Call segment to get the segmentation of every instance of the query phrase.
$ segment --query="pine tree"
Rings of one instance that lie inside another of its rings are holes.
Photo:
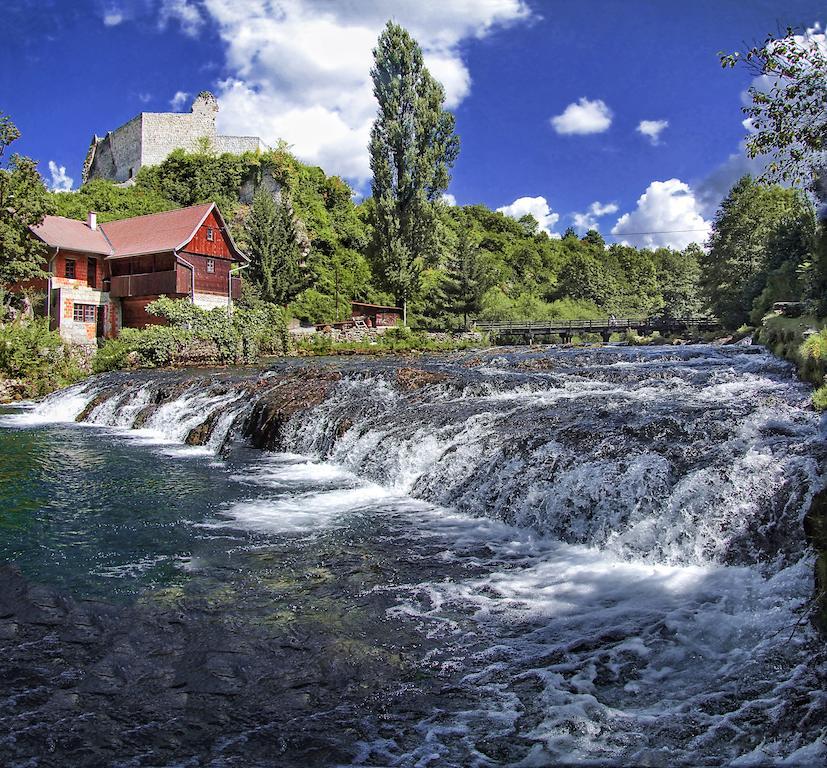
[[[375,204],[371,216],[372,232],[371,253],[380,277],[402,306],[406,323],[408,301],[418,290],[423,260],[439,250],[435,235],[437,228],[436,203],[450,182],[449,170],[458,155],[459,142],[454,133],[454,116],[443,109],[444,90],[424,66],[421,49],[404,28],[389,21],[378,40],[371,75],[378,106],[378,114],[371,131],[370,162],[373,174],[372,195]]]
[[[476,314],[481,310],[482,298],[485,288],[485,270],[480,258],[479,248],[472,240],[468,226],[461,226],[456,251],[447,264],[445,285],[444,289],[451,311],[463,314],[464,324],[467,328],[469,314]]]
[[[255,194],[250,215],[246,223],[246,231],[250,261],[250,280],[259,287],[263,299],[273,304],[286,305],[303,289],[303,283],[300,263],[301,257],[293,212],[288,200],[284,197],[278,203],[272,195],[262,188]]]

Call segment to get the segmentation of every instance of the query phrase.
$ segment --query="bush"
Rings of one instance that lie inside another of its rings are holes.
[[[0,376],[11,379],[20,379],[25,383],[27,397],[40,396],[81,379],[86,375],[80,362],[63,342],[56,331],[50,331],[48,320],[43,317],[27,321],[17,321],[0,326]]]
[[[801,377],[817,385],[822,385],[827,367],[827,329],[823,329],[817,333],[812,334],[799,346],[798,355],[800,362]]]
[[[827,411],[827,385],[823,385],[814,392],[812,396],[812,403],[816,410],[821,411]]]
[[[165,320],[168,325],[153,325],[140,329],[124,329],[117,339],[108,340],[98,352],[93,362],[93,369],[98,372],[126,367],[130,365],[141,367],[161,367],[192,362],[202,363],[237,364],[254,362],[261,355],[286,353],[288,346],[288,337],[283,309],[261,301],[252,301],[245,306],[240,306],[230,315],[223,309],[203,310],[187,300],[174,300],[163,297],[146,306],[148,312]]]

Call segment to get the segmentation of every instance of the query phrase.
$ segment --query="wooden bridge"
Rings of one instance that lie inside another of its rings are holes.
[[[608,342],[612,334],[633,331],[645,337],[656,331],[662,334],[677,334],[691,332],[696,333],[721,330],[720,321],[712,317],[700,316],[698,317],[668,318],[664,317],[610,318],[595,320],[556,320],[534,321],[523,320],[505,321],[474,321],[476,330],[489,333],[493,339],[501,340],[510,339],[518,339],[530,343],[537,339],[558,336],[565,343],[570,343],[574,337],[586,334],[599,334],[604,342]]]

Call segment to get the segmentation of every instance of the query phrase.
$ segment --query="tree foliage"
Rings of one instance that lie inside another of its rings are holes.
[[[460,228],[455,252],[449,257],[443,280],[445,285],[443,289],[446,299],[445,303],[449,311],[462,315],[464,327],[468,325],[468,317],[477,315],[482,308],[482,298],[487,286],[486,272],[477,244],[473,241],[470,229],[467,225]]]
[[[369,147],[374,207],[371,211],[372,236],[371,251],[380,278],[405,309],[409,299],[417,294],[424,261],[435,256],[438,250],[438,200],[450,181],[449,171],[458,153],[459,144],[454,132],[454,116],[443,109],[444,90],[425,68],[421,48],[400,25],[388,21],[374,50],[374,65],[371,71],[374,94],[378,103],[378,114],[372,128]]]
[[[827,133],[827,52],[823,40],[807,32],[802,34],[789,27],[783,35],[768,35],[763,43],[745,51],[720,56],[723,67],[733,67],[744,61],[758,78],[749,89],[751,103],[743,108],[750,122],[751,132],[747,139],[747,149],[750,156],[771,155],[772,159],[767,168],[768,180],[808,184],[813,181],[814,174],[820,175]]]
[[[46,249],[43,243],[31,236],[29,228],[42,222],[44,216],[52,212],[51,199],[39,174],[34,160],[14,153],[5,164],[4,157],[9,146],[20,136],[20,132],[9,117],[0,113],[0,285],[8,284],[46,276]]]
[[[258,288],[262,299],[273,304],[287,305],[304,288],[300,263],[301,257],[293,212],[285,193],[277,201],[271,193],[260,187],[255,195],[250,213],[245,224],[246,239],[250,264],[248,277]]]
[[[785,245],[795,238],[807,239],[814,237],[814,219],[812,209],[805,197],[795,190],[759,184],[747,175],[736,183],[722,202],[713,222],[708,251],[701,254],[702,284],[713,312],[728,326],[736,327],[749,321],[754,305],[766,308],[767,295],[756,305],[756,300],[763,294],[773,273],[778,273],[791,258],[798,259],[807,257],[803,252],[787,253]],[[793,300],[799,297],[800,291],[790,288],[791,295],[783,298]],[[811,250],[812,244],[810,239],[804,250]],[[800,264],[792,262],[793,272]]]

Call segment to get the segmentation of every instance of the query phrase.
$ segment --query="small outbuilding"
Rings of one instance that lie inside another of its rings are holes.
[[[403,316],[403,312],[402,308],[397,307],[356,302],[351,302],[351,314],[353,321],[362,320],[369,327],[379,328],[395,326],[402,321]]]

